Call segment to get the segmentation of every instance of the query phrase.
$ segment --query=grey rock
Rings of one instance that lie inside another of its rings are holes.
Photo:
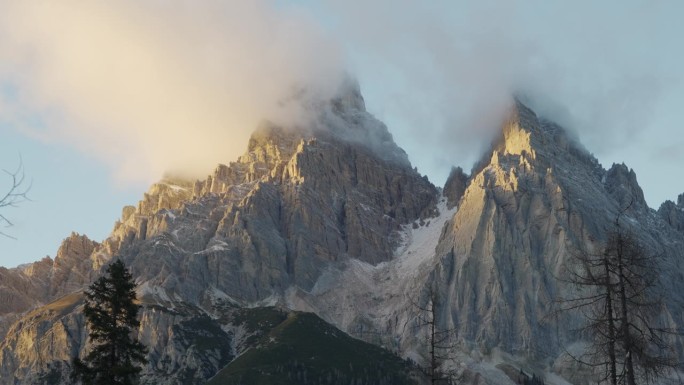
[[[142,312],[141,338],[151,349],[144,381],[151,383],[201,383],[223,366],[236,352],[217,349],[203,350],[187,341],[211,332],[211,339],[231,344],[230,325],[213,321],[219,315],[212,309],[218,297],[240,306],[281,297],[292,287],[309,291],[329,266],[355,258],[375,265],[390,260],[400,240],[398,234],[402,226],[433,214],[438,190],[411,167],[405,154],[393,141],[386,127],[366,112],[357,85],[350,84],[339,97],[321,106],[319,115],[308,130],[297,130],[264,122],[251,137],[245,154],[229,165],[220,165],[203,181],[189,182],[170,177],[152,186],[136,207],[125,207],[109,238],[99,245],[74,234],[65,242],[51,266],[45,269],[42,302],[36,304],[32,298],[21,298],[7,310],[15,317],[34,306],[54,300],[57,295],[83,289],[98,275],[104,262],[113,258],[122,258],[130,267],[140,286],[140,297],[146,306]],[[34,310],[46,320],[38,323],[26,314],[15,323],[0,348],[6,364],[2,368],[2,378],[17,377],[18,383],[30,383],[48,362],[66,362],[77,353],[82,354],[88,348],[77,303],[66,314],[50,312],[54,302]],[[49,346],[27,342],[30,336],[44,335],[56,324],[68,325],[69,338]],[[16,287],[35,281],[17,279]]]
[[[443,188],[443,194],[447,199],[447,208],[450,209],[458,205],[465,192],[469,178],[467,174],[464,173],[461,167],[452,167],[451,171]]]
[[[678,197],[678,203],[676,204],[669,200],[663,203],[658,210],[658,215],[669,225],[676,230],[683,234],[684,234],[684,194],[680,194]]]
[[[125,207],[109,238],[100,244],[75,234],[67,239],[55,257],[16,269],[0,269],[0,331],[6,336],[0,344],[0,379],[19,384],[30,384],[45,370],[66,373],[71,358],[88,350],[80,293],[113,257],[123,258],[137,279],[142,307],[139,337],[150,349],[142,382],[160,384],[201,384],[246,348],[250,332],[234,320],[237,309],[269,304],[315,312],[344,331],[417,359],[426,353],[418,332],[405,329],[415,316],[412,302],[425,303],[431,290],[439,293],[438,326],[457,329],[462,353],[474,357],[502,352],[523,362],[568,376],[578,372],[563,354],[565,347],[583,342],[571,331],[581,323],[578,314],[552,318],[555,298],[571,289],[557,280],[573,252],[598,249],[625,203],[635,202],[624,215],[625,226],[635,232],[643,244],[663,256],[661,281],[668,299],[660,317],[668,326],[682,328],[684,291],[684,237],[680,227],[684,195],[654,211],[647,207],[633,171],[620,164],[607,170],[563,128],[540,117],[518,100],[495,143],[469,176],[455,168],[444,187],[443,195],[425,178],[412,169],[404,152],[395,144],[385,126],[367,113],[357,83],[346,84],[338,98],[313,105],[319,113],[307,129],[294,129],[264,122],[250,139],[246,153],[235,162],[219,166],[203,181],[184,181],[170,177],[152,186],[137,206]],[[494,383],[483,366],[473,365],[465,371],[477,383]]]
[[[605,183],[606,189],[620,205],[624,210],[631,204],[643,208],[647,207],[643,192],[637,182],[635,172],[623,163],[621,164],[615,164],[608,170]]]
[[[618,214],[631,201],[636,202],[625,215],[625,222],[647,248],[664,255],[662,283],[671,293],[663,317],[674,320],[681,319],[682,289],[673,289],[680,286],[683,238],[662,230],[662,225],[646,204],[633,172],[620,164],[606,172],[592,156],[574,142],[556,125],[538,118],[519,102],[488,160],[482,162],[481,170],[473,176],[463,197],[458,211],[439,242],[436,255],[440,260],[433,273],[435,285],[448,299],[442,307],[445,325],[458,325],[461,338],[487,351],[496,348],[533,360],[540,360],[560,354],[565,343],[577,339],[570,331],[579,325],[580,319],[568,315],[555,322],[551,317],[554,300],[571,288],[564,286],[556,277],[562,276],[564,265],[573,254],[583,250],[597,250]]]
[[[11,324],[11,320],[15,320],[20,314],[73,292],[80,290],[97,276],[99,269],[107,258],[100,253],[101,245],[89,239],[84,235],[73,233],[68,237],[64,239],[56,254],[55,258],[46,257],[39,261],[12,269],[0,268],[0,320],[0,336],[4,336]]]

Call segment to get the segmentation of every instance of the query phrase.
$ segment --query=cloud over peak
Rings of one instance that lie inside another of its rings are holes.
[[[0,19],[0,119],[45,140],[64,142],[108,164],[120,181],[151,182],[167,171],[194,176],[203,175],[219,162],[229,162],[243,152],[249,135],[262,118],[286,122],[300,118],[298,110],[280,108],[282,103],[297,87],[305,87],[323,95],[334,92],[342,72],[342,59],[338,49],[306,12],[293,8],[277,8],[269,2],[249,0],[192,2],[179,0],[165,1],[67,1],[5,1]]]
[[[661,182],[683,156],[675,151],[659,151],[663,143],[681,143],[684,53],[679,47],[684,28],[679,16],[684,12],[684,2],[625,0],[554,2],[534,0],[429,1],[287,0],[144,0],[94,1],[0,0],[0,120],[50,141],[60,141],[107,163],[121,180],[149,182],[167,172],[204,175],[219,162],[229,162],[242,153],[250,133],[262,119],[297,123],[308,115],[294,103],[282,103],[303,88],[324,98],[333,95],[344,72],[351,71],[360,81],[369,110],[388,125],[397,143],[406,150],[414,164],[437,183],[445,179],[453,164],[469,168],[489,146],[511,102],[511,94],[522,94],[537,113],[576,131],[581,141],[605,163],[626,160],[644,176],[648,167],[663,171],[649,182],[665,193]]]

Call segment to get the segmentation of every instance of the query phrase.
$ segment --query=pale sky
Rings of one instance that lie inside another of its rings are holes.
[[[570,128],[607,169],[614,162],[623,162],[634,169],[651,208],[684,192],[684,51],[682,47],[684,1],[580,1],[564,2],[523,0],[459,1],[291,1],[247,0],[192,2],[182,0],[156,1],[0,1],[0,168],[15,169],[21,155],[32,185],[29,202],[4,212],[15,224],[3,230],[17,239],[0,238],[0,265],[9,267],[54,255],[61,241],[73,230],[99,241],[105,239],[125,204],[136,204],[149,185],[168,170],[190,176],[206,176],[218,162],[229,163],[244,151],[250,133],[262,117],[289,123],[301,122],[302,112],[281,102],[302,86],[321,96],[330,95],[344,72],[357,76],[369,110],[385,123],[416,166],[436,185],[442,185],[452,164],[468,170],[488,143],[511,93],[524,94],[538,112]],[[7,178],[0,178],[0,189],[7,185]]]

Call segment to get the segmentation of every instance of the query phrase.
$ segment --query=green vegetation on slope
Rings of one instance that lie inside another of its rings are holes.
[[[262,325],[272,328],[261,336],[255,345],[226,366],[213,378],[209,381],[207,385],[233,385],[244,384],[257,385],[356,384],[360,385],[405,384],[413,384],[409,365],[400,358],[381,348],[351,337],[311,313],[292,312],[285,313],[273,308],[262,308],[249,315],[245,314],[245,320],[252,325]],[[265,319],[261,324],[257,319]],[[276,320],[281,320],[276,324],[272,322]]]

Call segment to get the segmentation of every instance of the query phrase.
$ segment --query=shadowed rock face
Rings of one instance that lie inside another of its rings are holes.
[[[569,289],[557,281],[569,256],[580,249],[597,250],[624,204],[635,202],[625,214],[625,223],[647,247],[664,255],[662,280],[670,299],[662,317],[674,327],[684,318],[678,303],[684,294],[684,194],[677,203],[665,202],[657,214],[647,207],[633,171],[619,164],[607,171],[558,125],[540,118],[523,104],[517,101],[497,140],[468,177],[459,167],[453,170],[440,197],[437,188],[411,168],[405,153],[395,145],[386,127],[366,112],[358,87],[351,82],[338,98],[316,106],[319,112],[306,129],[291,129],[266,122],[251,136],[246,153],[233,163],[218,166],[205,180],[190,182],[168,178],[152,186],[137,206],[125,207],[109,238],[100,244],[74,234],[65,240],[56,257],[17,269],[1,270],[0,334],[9,330],[0,347],[0,378],[16,378],[16,383],[29,384],[53,361],[53,371],[67,373],[69,357],[88,350],[78,291],[95,279],[104,262],[118,255],[130,266],[138,283],[142,309],[139,336],[150,349],[143,382],[153,384],[201,384],[243,350],[249,333],[234,320],[241,307],[275,303],[299,310],[313,311],[349,333],[398,349],[403,354],[421,354],[420,336],[404,331],[413,310],[409,298],[423,302],[430,288],[439,294],[438,317],[441,328],[455,327],[463,345],[486,353],[494,348],[520,356],[543,368],[558,357],[556,370],[568,375],[570,367],[562,361],[561,346],[577,340],[569,331],[581,321],[571,315],[558,320],[549,318],[554,299]]]
[[[676,204],[673,202],[668,200],[662,204],[658,211],[658,215],[668,224],[673,228],[684,235],[684,194],[680,194],[678,197],[678,203]]]
[[[460,167],[453,167],[448,177],[443,189],[443,194],[447,199],[447,208],[450,209],[458,205],[465,192],[469,178]]]
[[[630,204],[641,209],[647,208],[647,204],[645,200],[643,192],[637,182],[635,173],[632,169],[628,169],[624,163],[622,164],[614,164],[607,172],[605,183],[606,189],[622,208],[627,208]]]

